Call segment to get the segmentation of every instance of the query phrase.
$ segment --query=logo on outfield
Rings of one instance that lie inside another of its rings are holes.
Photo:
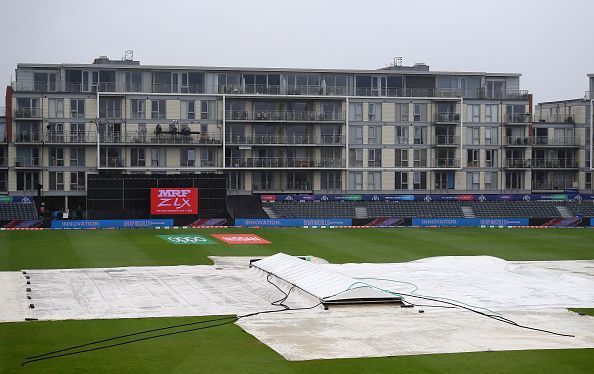
[[[269,244],[272,243],[254,234],[212,234],[212,236],[228,244]]]
[[[199,244],[197,245],[206,244],[213,244],[215,243],[211,240],[199,235],[156,235],[159,237],[173,244]]]

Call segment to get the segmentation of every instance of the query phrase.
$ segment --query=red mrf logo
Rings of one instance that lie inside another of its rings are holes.
[[[159,196],[160,198],[164,198],[185,197],[191,193],[191,189],[159,189]]]
[[[212,234],[212,236],[228,244],[269,244],[272,243],[254,234]]]
[[[151,188],[151,214],[156,215],[189,214],[198,214],[198,189],[194,188]]]

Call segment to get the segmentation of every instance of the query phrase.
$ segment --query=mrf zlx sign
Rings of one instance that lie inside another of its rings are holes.
[[[161,215],[198,214],[198,188],[151,188],[151,215]]]

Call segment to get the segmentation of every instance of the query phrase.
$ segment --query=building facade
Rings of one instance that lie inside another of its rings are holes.
[[[5,163],[0,169],[5,176],[2,192],[14,195],[34,194],[39,184],[45,196],[80,200],[85,194],[88,173],[143,173],[218,172],[227,174],[229,193],[525,193],[533,191],[559,191],[568,184],[548,183],[558,179],[577,182],[580,189],[586,188],[586,128],[562,134],[570,144],[547,144],[544,154],[535,139],[558,134],[540,122],[533,125],[531,95],[520,89],[520,75],[476,72],[434,72],[426,65],[396,66],[375,70],[340,70],[146,66],[134,61],[100,58],[89,64],[18,64],[15,80],[7,90],[5,141],[2,145]],[[548,167],[552,158],[565,161]]]
[[[581,191],[592,191],[592,148],[593,104],[594,74],[588,74],[590,91],[586,91],[584,98],[540,103],[536,106],[532,134],[533,189],[546,190],[561,190],[569,188],[576,188]]]

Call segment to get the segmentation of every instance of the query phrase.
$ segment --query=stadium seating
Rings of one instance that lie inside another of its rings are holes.
[[[36,208],[33,203],[0,203],[0,220],[37,220],[38,216]]]
[[[560,217],[560,213],[556,208],[557,205],[563,205],[557,202],[529,201],[515,201],[511,202],[503,201],[486,201],[484,202],[473,202],[465,203],[463,204],[471,206],[476,217],[519,217],[542,218],[547,218]]]
[[[570,210],[571,210],[573,214],[578,215],[580,215],[586,217],[594,217],[594,202],[583,202],[579,203],[575,202],[569,202],[567,205]]]
[[[556,206],[566,206],[572,214],[576,212],[585,216],[594,216],[594,204],[589,203],[573,204],[563,202],[541,201],[486,201],[482,202],[440,201],[427,202],[423,201],[405,201],[383,202],[378,201],[360,202],[299,202],[265,203],[266,210],[272,211],[277,218],[356,218],[355,207],[366,207],[368,218],[389,217],[417,217],[424,218],[433,217],[448,218],[465,217],[461,207],[470,207],[475,217],[483,218],[500,217],[556,218],[562,216]]]
[[[458,202],[443,201],[445,202],[418,202],[408,201],[386,202],[379,202],[376,201],[367,203],[368,213],[368,217],[417,217],[424,218],[433,217],[448,218],[465,217]]]
[[[274,203],[269,205],[272,211],[280,218],[351,218],[355,217],[355,204],[351,202],[292,202],[290,203]]]

